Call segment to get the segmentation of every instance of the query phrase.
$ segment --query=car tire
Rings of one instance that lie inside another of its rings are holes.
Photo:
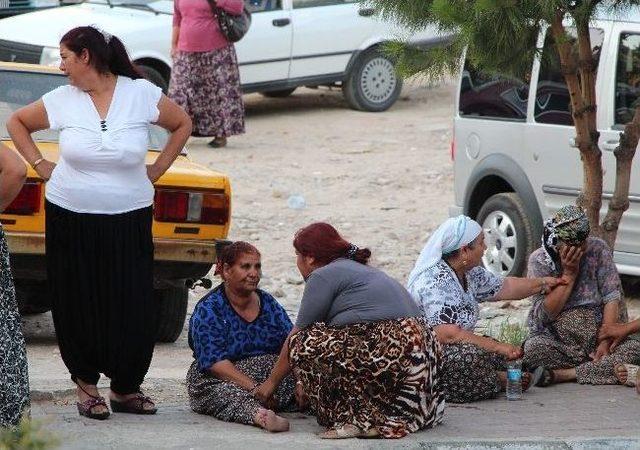
[[[173,287],[166,289],[158,289],[154,290],[154,295],[158,304],[157,326],[156,339],[157,342],[175,342],[181,334],[185,323],[188,301],[188,287]]]
[[[269,98],[284,98],[289,96],[296,90],[295,86],[294,88],[285,89],[270,91],[261,92],[262,95]]]
[[[168,90],[168,80],[166,80],[158,70],[150,66],[144,65],[137,65],[138,68],[142,73],[146,79],[155,85],[161,88],[163,93],[167,94]]]
[[[372,48],[361,53],[357,58],[343,84],[343,94],[350,107],[357,110],[376,112],[385,111],[395,103],[399,96],[402,88],[402,80],[396,72],[394,62],[377,48]]]
[[[487,248],[482,260],[485,267],[495,274],[505,276],[521,276],[525,274],[529,255],[534,250],[534,242],[533,229],[522,200],[517,193],[500,193],[492,196],[483,204],[477,216],[477,221],[482,227],[485,232],[485,241]]]

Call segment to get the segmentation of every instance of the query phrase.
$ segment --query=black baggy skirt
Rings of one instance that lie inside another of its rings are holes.
[[[154,348],[156,325],[156,310],[153,298],[153,267],[152,206],[115,215],[103,214],[75,213],[46,201],[46,259],[54,325],[62,358],[74,380],[79,379],[90,384],[96,384],[101,373],[111,379],[111,389],[119,395],[137,392],[149,368]]]

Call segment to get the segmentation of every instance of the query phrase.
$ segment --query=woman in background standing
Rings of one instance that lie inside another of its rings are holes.
[[[3,230],[0,226],[0,428],[18,425],[23,413],[28,412],[29,404],[29,393],[28,374],[25,344],[21,329],[21,322],[18,310],[14,286],[9,264],[9,253]],[[0,211],[4,211],[20,191],[26,175],[26,168],[24,163],[15,152],[0,144]]]
[[[187,111],[193,122],[192,136],[201,137],[215,137],[208,145],[217,148],[226,146],[228,136],[244,133],[244,108],[240,86],[240,78],[234,45],[228,41],[220,29],[213,9],[219,8],[232,15],[240,15],[243,10],[243,0],[175,0],[171,49],[173,65],[168,96]]]

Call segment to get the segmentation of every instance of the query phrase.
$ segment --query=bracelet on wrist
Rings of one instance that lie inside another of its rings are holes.
[[[544,278],[541,278],[540,295],[545,295],[547,291],[547,286],[546,282]]]
[[[45,160],[45,158],[43,157],[41,157],[39,158],[31,164],[31,167],[35,170],[37,166]]]

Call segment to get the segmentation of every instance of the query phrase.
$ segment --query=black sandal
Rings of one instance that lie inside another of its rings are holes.
[[[534,386],[541,387],[547,387],[555,383],[555,375],[552,369],[546,368],[542,366],[536,368],[535,372],[540,372],[539,378],[538,378]]]
[[[157,411],[155,404],[151,399],[140,392],[137,392],[135,396],[123,401],[118,401],[111,399],[110,402],[111,407],[114,412],[147,415],[155,414]],[[153,406],[153,408],[147,409],[143,408],[145,404],[149,404]]]

